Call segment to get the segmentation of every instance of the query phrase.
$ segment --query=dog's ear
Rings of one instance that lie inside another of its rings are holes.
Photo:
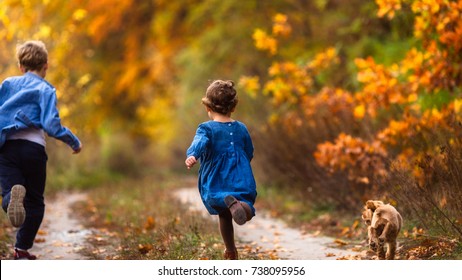
[[[376,207],[374,201],[370,200],[366,201],[365,208],[367,209],[371,209],[369,210],[375,211]]]
[[[366,209],[366,210],[362,212],[362,216],[361,217],[365,224],[369,226],[371,224],[372,216],[372,211],[370,209]]]
[[[381,201],[367,200],[369,201],[366,201],[365,209],[366,207],[366,209],[370,209],[370,210],[374,211],[380,206],[385,204]]]

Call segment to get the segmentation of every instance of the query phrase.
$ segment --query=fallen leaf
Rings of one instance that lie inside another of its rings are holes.
[[[337,260],[361,260],[361,257],[358,255],[345,255],[347,256],[343,256],[336,259]]]
[[[334,242],[339,246],[343,246],[348,245],[348,242],[344,241],[340,239],[335,239]]]
[[[341,233],[342,236],[346,235],[350,230],[350,228],[348,227],[344,227]]]
[[[151,216],[149,216],[146,220],[145,224],[144,225],[144,229],[149,230],[151,230],[155,228],[155,219]]]
[[[153,249],[153,248],[152,244],[138,244],[138,251],[142,254],[146,254]]]

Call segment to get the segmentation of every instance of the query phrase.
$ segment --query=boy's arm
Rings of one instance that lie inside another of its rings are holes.
[[[68,145],[73,149],[74,153],[80,152],[82,145],[79,139],[66,127],[62,126],[61,121],[57,107],[57,103],[56,94],[54,90],[53,91],[44,93],[41,106],[42,110],[41,115],[41,121],[42,127],[49,136],[53,137],[62,141]]]
[[[4,99],[7,98],[7,93],[9,86],[9,84],[8,80],[4,80],[0,85],[0,106],[2,106],[6,100]]]

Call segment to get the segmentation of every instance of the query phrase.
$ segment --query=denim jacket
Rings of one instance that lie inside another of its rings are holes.
[[[77,150],[80,146],[80,140],[67,128],[62,126],[57,107],[56,89],[44,79],[33,73],[28,72],[21,76],[11,77],[4,80],[0,87],[0,149],[6,141],[8,135],[25,128],[32,127],[42,129],[50,136],[60,140],[70,146],[73,150]]]

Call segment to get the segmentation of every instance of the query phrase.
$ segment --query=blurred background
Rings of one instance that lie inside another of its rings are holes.
[[[173,0],[0,0],[0,79],[19,74],[15,57],[15,45],[29,39],[43,40],[48,47],[50,67],[47,78],[57,89],[61,119],[83,140],[84,150],[75,158],[68,147],[53,140],[48,141],[49,166],[48,185],[49,189],[93,188],[107,181],[141,177],[154,173],[175,176],[188,173],[184,166],[185,153],[199,123],[208,119],[200,100],[211,80],[230,79],[238,83],[239,103],[234,118],[246,123],[251,133],[255,148],[254,169],[262,196],[270,192],[289,193],[300,202],[274,211],[303,212],[305,204],[322,209],[334,209],[358,213],[367,199],[382,199],[398,207],[403,215],[451,236],[462,236],[462,132],[461,128],[462,84],[462,1],[434,0],[312,0],[263,1]]]

